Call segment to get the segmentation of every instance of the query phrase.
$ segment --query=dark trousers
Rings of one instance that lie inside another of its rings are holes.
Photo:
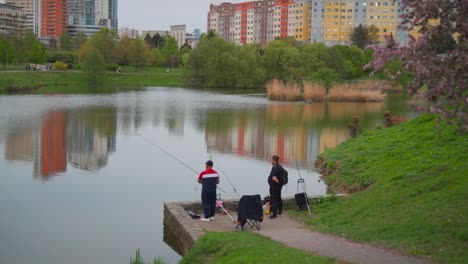
[[[276,216],[278,212],[281,214],[283,209],[283,202],[281,196],[281,194],[282,186],[275,185],[271,185],[270,188],[270,195],[271,199],[270,214]]]
[[[204,217],[207,218],[214,217],[216,206],[216,192],[217,191],[213,192],[202,191],[202,196],[201,194],[202,201],[202,205],[204,212]]]

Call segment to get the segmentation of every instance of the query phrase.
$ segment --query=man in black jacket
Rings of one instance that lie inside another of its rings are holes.
[[[271,161],[272,165],[273,165],[268,179],[270,195],[271,199],[270,216],[271,219],[277,218],[277,213],[282,214],[282,205],[281,192],[282,188],[281,177],[283,172],[283,168],[279,163],[279,158],[277,155],[273,155]]]

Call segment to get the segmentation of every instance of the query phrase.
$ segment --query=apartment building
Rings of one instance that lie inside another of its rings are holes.
[[[59,38],[67,29],[67,0],[42,0],[41,7],[41,38]]]
[[[323,0],[319,1],[313,0],[312,3],[311,22],[312,28],[312,41],[323,42],[328,45],[345,44],[349,43],[353,29],[361,24],[367,26],[375,26],[378,41],[384,41],[384,35],[393,35],[398,42],[404,43],[407,39],[407,32],[398,28],[400,21],[399,17],[403,11],[401,0],[382,0],[378,1],[358,0]]]
[[[171,25],[170,28],[170,35],[175,38],[179,48],[183,46],[186,42],[186,25],[184,24],[182,25]]]
[[[208,14],[208,30],[215,30],[219,36],[230,42],[238,44],[256,43],[264,44],[277,38],[289,36],[301,42],[323,42],[328,45],[349,44],[353,29],[361,24],[375,27],[379,42],[383,41],[385,35],[393,35],[397,41],[403,43],[407,41],[407,32],[398,28],[400,21],[399,16],[404,12],[401,0],[376,0],[372,1],[366,0],[260,0],[234,4],[225,2],[219,5],[210,5],[210,10]]]
[[[8,5],[12,5],[14,6],[21,7],[26,17],[25,28],[26,30],[30,30],[34,33],[36,37],[40,37],[41,28],[40,23],[41,23],[40,16],[40,8],[41,0],[7,0],[4,2]]]
[[[264,44],[279,37],[296,36],[296,28],[300,33],[299,25],[301,18],[300,12],[302,11],[302,19],[307,12],[299,9],[308,6],[304,4],[296,6],[295,0],[265,0],[261,1],[254,1],[235,4],[227,3],[223,3],[219,5],[210,5],[210,10],[208,14],[208,30],[212,30],[216,31],[218,35],[231,42],[238,44],[257,43]],[[297,34],[298,38],[303,38],[305,34]]]
[[[26,20],[26,16],[22,8],[10,5],[0,3],[0,33],[16,34],[20,34],[24,32],[25,28]]]

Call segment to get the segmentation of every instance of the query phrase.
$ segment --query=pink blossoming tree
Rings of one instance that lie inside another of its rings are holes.
[[[374,51],[375,59],[367,65],[365,69],[372,69],[374,73],[384,69],[386,64],[396,59],[400,59],[406,69],[414,74],[414,80],[406,86],[410,95],[421,97],[428,101],[432,102],[431,112],[438,113],[447,118],[449,123],[456,122],[461,131],[468,132],[468,94],[467,87],[468,83],[467,64],[467,44],[466,40],[468,28],[468,0],[403,0],[403,8],[409,12],[403,12],[401,26],[410,32],[417,31],[416,37],[410,36],[409,42],[404,45],[398,45],[391,36],[387,36],[385,44],[371,46]],[[397,78],[399,73],[394,74],[386,73],[392,79]]]

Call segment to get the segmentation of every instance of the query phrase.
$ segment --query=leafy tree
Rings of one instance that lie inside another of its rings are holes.
[[[152,37],[151,41],[152,47],[155,48],[161,49],[164,45],[164,38],[161,37],[159,33],[157,33]]]
[[[4,64],[3,65],[3,69],[6,70],[7,68],[7,64],[12,63],[14,59],[15,55],[15,51],[9,40],[5,39],[1,39],[3,40],[0,40],[0,63]]]
[[[361,24],[359,24],[359,26],[355,28],[354,29],[351,36],[351,45],[355,45],[361,49],[365,48],[369,45],[376,43],[378,39],[377,32],[377,31],[374,25],[370,26],[369,27]]]
[[[182,55],[188,53],[190,53],[192,49],[192,47],[186,43],[179,49],[179,54]]]
[[[76,36],[72,39],[72,48],[75,50],[79,49],[80,47],[88,41],[88,39],[87,35],[81,32],[78,32]]]
[[[106,63],[104,58],[100,52],[98,48],[92,48],[85,58],[83,62],[83,70],[86,75],[88,82],[91,86],[95,86],[101,83],[105,74],[106,68]]]
[[[132,50],[133,40],[127,36],[124,36],[120,41],[117,46],[117,64],[124,66],[126,66],[130,65],[131,61],[131,54]]]
[[[26,61],[26,46],[24,38],[20,36],[16,35],[10,38],[10,43],[11,43],[15,53],[14,62],[17,63],[21,63]]]
[[[94,34],[91,41],[94,48],[97,48],[107,64],[112,64],[116,62],[117,58],[117,42],[118,36],[116,30],[111,30],[107,28],[103,28]]]
[[[52,37],[49,41],[49,48],[52,49],[56,49],[57,47],[57,39],[53,38]]]
[[[90,42],[85,42],[76,52],[77,57],[79,62],[82,62],[87,56],[91,51],[93,48],[92,43]]]
[[[346,62],[340,50],[340,47],[336,46],[335,46],[328,48],[328,51],[330,59],[327,64],[327,67],[331,69],[338,74],[339,74],[341,80],[342,79],[346,79],[349,77],[348,74],[348,70],[349,64],[346,64]]]
[[[51,63],[55,63],[56,61],[60,61],[65,63],[68,64],[74,64],[75,62],[75,54],[71,51],[47,51],[47,62]]]
[[[146,65],[147,64],[150,53],[148,46],[142,39],[138,38],[137,39],[133,41],[132,45],[131,54],[131,62],[134,67],[138,70],[141,67]]]
[[[190,55],[192,54],[188,53],[184,53],[186,54],[182,54],[181,57],[181,64],[184,66],[186,66],[190,58]]]
[[[64,51],[68,51],[72,50],[72,42],[70,37],[67,31],[64,31],[60,37],[60,41],[59,39],[60,45],[60,50]]]
[[[308,79],[313,80],[320,82],[324,84],[328,92],[332,84],[341,81],[341,77],[338,73],[331,69],[326,67],[319,69],[318,71],[311,74]]]
[[[161,66],[163,65],[164,59],[159,49],[157,48],[153,48],[150,52],[150,62],[152,65],[156,65]]]
[[[43,63],[46,61],[47,55],[46,57],[46,52],[44,46],[36,40],[35,42],[30,43],[28,55],[28,61],[32,63],[39,63],[37,64]]]
[[[420,95],[425,99],[433,103],[432,111],[438,113],[447,118],[450,123],[457,122],[461,131],[468,132],[468,87],[466,65],[468,58],[468,46],[466,42],[468,27],[466,20],[468,16],[468,11],[465,0],[454,0],[450,1],[442,0],[425,1],[403,0],[403,8],[408,9],[402,16],[403,25],[410,31],[414,30],[419,33],[419,37],[411,36],[408,45],[400,46],[391,38],[387,37],[386,45],[374,46],[375,58],[368,66],[373,68],[373,73],[380,71],[390,62],[400,59],[404,68],[414,74],[414,79],[407,87],[410,95],[416,96]],[[388,73],[390,78],[395,79],[399,74],[393,75]]]
[[[165,58],[166,57],[172,55],[177,55],[178,47],[178,45],[174,37],[168,37],[163,48],[162,48],[161,52]]]
[[[330,60],[330,56],[328,52],[328,47],[323,43],[314,43],[309,45],[305,45],[302,50],[302,56],[304,64],[304,68],[306,73],[306,75],[311,72],[315,72],[322,68],[327,66],[328,61]]]
[[[269,43],[267,47],[263,56],[263,65],[266,70],[268,79],[297,80],[302,79],[303,73],[303,60],[301,59],[301,55],[297,47],[293,46],[285,40],[279,39],[280,40],[275,40]]]
[[[151,46],[152,44],[152,38],[150,34],[148,32],[145,36],[144,41],[146,44]]]
[[[227,42],[221,38],[217,37],[203,37],[199,44],[199,47],[191,52],[187,61],[183,63],[190,73],[186,78],[190,85],[198,86],[219,87],[257,87],[264,84],[265,78],[265,72],[261,64],[261,59],[257,47],[251,46],[237,46]],[[187,52],[182,58],[188,54]]]
[[[413,77],[403,66],[401,60],[397,59],[388,63],[386,66],[383,71],[383,75],[388,75],[396,77],[392,79],[394,81],[394,85],[400,85],[404,87],[405,86],[410,83],[413,78]]]

